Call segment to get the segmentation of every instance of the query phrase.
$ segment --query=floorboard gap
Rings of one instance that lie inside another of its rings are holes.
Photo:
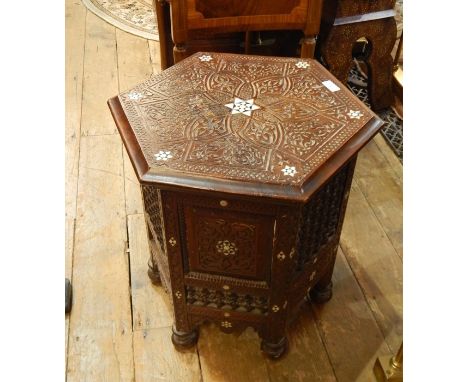
[[[126,252],[128,269],[129,291],[130,312],[131,316],[131,320],[132,334],[135,330],[134,325],[133,308],[132,289],[132,284],[131,265],[130,246],[129,233],[128,226],[129,228],[128,220],[128,216],[126,219],[126,233],[127,237],[126,244]]]

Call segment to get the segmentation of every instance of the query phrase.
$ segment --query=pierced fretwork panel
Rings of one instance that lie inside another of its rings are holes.
[[[218,309],[228,310],[240,312],[246,312],[256,314],[266,314],[268,311],[268,303],[267,298],[259,296],[254,296],[246,294],[235,293],[230,291],[222,291],[198,287],[186,286],[187,295],[186,300],[188,304],[197,306],[210,307]]]
[[[164,226],[163,222],[160,191],[154,186],[141,185],[142,191],[145,211],[147,219],[151,222],[150,230],[159,244],[161,249],[164,253],[166,252],[164,234]]]
[[[346,187],[349,165],[346,165],[333,176],[311,199],[304,207],[301,218],[301,227],[299,233],[297,249],[298,253],[296,271],[301,271],[305,265],[316,256],[320,249],[336,236],[338,227],[343,196]]]

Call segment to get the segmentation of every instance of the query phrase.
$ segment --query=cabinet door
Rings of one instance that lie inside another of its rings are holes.
[[[224,207],[216,207],[216,200],[199,198],[195,201],[183,202],[183,220],[185,227],[186,239],[184,259],[189,272],[208,273],[239,278],[263,281],[269,281],[270,275],[271,254],[273,238],[274,216],[264,213],[259,213],[259,205],[254,206],[240,202],[225,201],[228,205]]]

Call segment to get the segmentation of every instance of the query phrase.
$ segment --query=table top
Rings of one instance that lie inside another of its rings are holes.
[[[293,200],[307,200],[313,192],[371,139],[383,122],[343,85],[315,60],[216,53],[197,53],[139,85],[109,100],[109,105],[139,179],[142,183],[155,183],[162,187],[182,187]]]

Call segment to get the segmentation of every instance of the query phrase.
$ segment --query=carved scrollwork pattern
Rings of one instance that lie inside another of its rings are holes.
[[[275,184],[301,184],[306,178],[367,123],[373,116],[362,103],[343,87],[336,91],[329,90],[322,82],[332,80],[327,72],[317,63],[311,60],[301,60],[301,66],[295,58],[248,56],[201,52],[190,57],[133,89],[119,96],[120,101],[148,164],[156,172],[164,170],[243,181],[254,181]],[[251,102],[255,106],[251,113],[232,113],[233,109],[225,105],[232,105],[236,98]],[[297,170],[294,176],[286,176],[282,171],[285,165],[292,166]],[[155,152],[170,152],[170,160],[156,160]],[[349,110],[360,111],[364,115],[359,119],[348,118]],[[200,60],[205,56],[211,59]],[[141,95],[136,99],[134,93]]]
[[[255,225],[239,222],[228,221],[224,219],[204,217],[199,219],[196,236],[198,245],[197,250],[201,270],[246,275],[255,275],[256,269],[256,265],[255,242],[257,234]]]

